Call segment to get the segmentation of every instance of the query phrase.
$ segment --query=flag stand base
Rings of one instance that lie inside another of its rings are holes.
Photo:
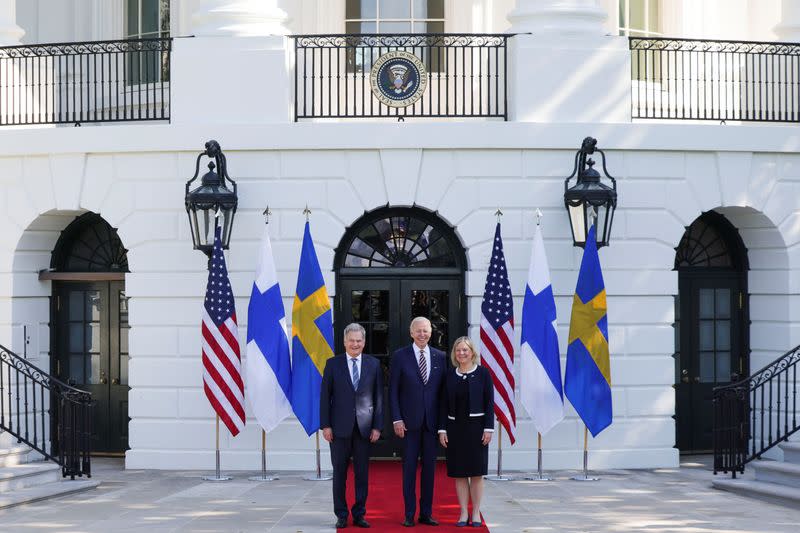
[[[326,473],[319,473],[315,475],[309,475],[302,478],[306,481],[327,481],[332,479],[332,475],[328,474],[330,473],[324,472]]]
[[[229,481],[233,478],[229,476],[216,475],[218,476],[204,476],[203,475],[202,480],[206,481],[215,482],[220,482]]]
[[[588,475],[588,431],[585,427],[584,436],[584,441],[583,468],[583,473],[575,476],[571,478],[572,480],[585,482],[586,481],[598,481],[600,478]]]
[[[254,481],[265,482],[278,480],[281,479],[277,476],[263,475],[256,475],[258,476],[254,476],[248,477],[249,482],[250,481]]]
[[[547,475],[543,474],[535,474],[537,475],[533,475],[525,476],[524,479],[530,481],[537,481],[542,482],[553,481],[553,478]]]
[[[509,481],[513,480],[513,478],[508,476],[502,475],[486,475],[488,476],[484,476],[484,479],[491,481]]]
[[[582,474],[572,477],[571,479],[575,481],[598,481],[601,479],[600,478],[587,475],[588,474]]]

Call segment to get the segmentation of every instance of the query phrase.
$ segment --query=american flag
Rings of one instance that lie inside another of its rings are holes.
[[[240,350],[234,300],[228,276],[220,238],[220,227],[216,231],[210,267],[202,321],[202,350],[203,378],[205,394],[217,414],[227,427],[233,436],[237,435],[245,425],[244,400],[244,389],[241,373]]]
[[[516,417],[514,407],[514,393],[515,383],[513,374],[514,368],[513,329],[513,303],[501,238],[500,222],[496,227],[491,259],[487,276],[481,309],[480,337],[482,342],[481,359],[492,375],[495,390],[494,407],[496,417],[508,433],[511,443],[515,443]]]

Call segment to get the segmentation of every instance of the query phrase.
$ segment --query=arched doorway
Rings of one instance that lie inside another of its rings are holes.
[[[466,254],[454,230],[434,213],[420,208],[385,207],[366,213],[347,230],[336,250],[335,267],[337,275],[336,310],[336,331],[341,331],[347,323],[357,322],[363,325],[367,332],[365,352],[377,356],[381,362],[387,386],[390,358],[393,351],[411,342],[408,327],[414,316],[426,316],[431,320],[433,331],[430,345],[446,351],[453,340],[467,332],[464,287],[464,273],[466,269]],[[400,443],[394,437],[388,408],[386,407],[384,428],[381,439],[372,454],[379,457],[400,456]],[[343,351],[341,335],[337,335],[337,354]]]
[[[676,250],[675,267],[679,274],[679,295],[676,301],[675,317],[676,339],[676,443],[681,452],[703,452],[712,450],[712,391],[714,387],[727,384],[749,373],[749,323],[747,313],[747,276],[748,266],[747,251],[736,229],[723,215],[709,210],[694,221],[684,234]]]
[[[50,270],[42,278],[53,280],[52,319],[54,333],[51,337],[52,373],[61,380],[92,393],[95,404],[92,423],[92,452],[122,454],[128,447],[128,299],[125,293],[124,275],[128,270],[126,252],[115,230],[97,214],[87,213],[76,218],[62,233],[52,253]]]

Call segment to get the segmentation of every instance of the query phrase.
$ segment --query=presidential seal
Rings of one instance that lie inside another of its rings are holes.
[[[388,106],[397,108],[410,106],[420,99],[426,90],[428,82],[427,73],[423,62],[414,54],[404,51],[391,51],[379,57],[373,65],[370,75],[371,89],[373,93],[380,101]]]

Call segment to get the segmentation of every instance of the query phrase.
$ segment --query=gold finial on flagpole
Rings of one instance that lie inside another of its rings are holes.
[[[502,210],[498,207],[497,211],[495,212],[495,216],[497,216],[498,224],[500,221],[500,217],[504,216]]]
[[[269,225],[269,220],[272,213],[268,205],[263,212],[263,214],[265,218],[265,224]]]
[[[311,213],[311,210],[309,209],[307,203],[304,210],[303,209],[303,214],[305,214],[307,223],[309,221],[309,217]]]

